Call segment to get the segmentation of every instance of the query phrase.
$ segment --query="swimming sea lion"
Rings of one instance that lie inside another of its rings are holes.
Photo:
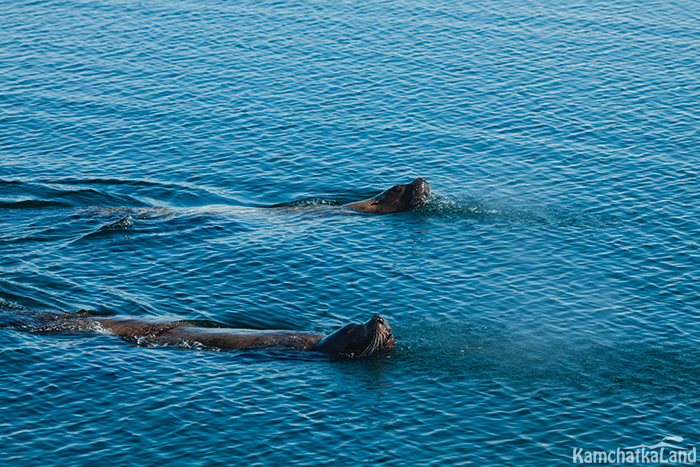
[[[349,324],[327,336],[315,333],[278,330],[269,331],[225,328],[209,328],[197,326],[187,322],[157,322],[141,319],[125,317],[94,317],[74,316],[63,318],[60,328],[56,325],[44,329],[53,331],[62,330],[103,332],[134,340],[140,344],[153,344],[185,342],[202,345],[209,348],[233,350],[238,349],[271,349],[316,351],[343,358],[358,358],[391,351],[395,346],[394,338],[386,320],[376,314],[365,324]]]
[[[361,212],[382,214],[400,212],[415,208],[423,204],[429,195],[430,191],[428,182],[421,178],[418,178],[409,184],[399,184],[372,198],[365,200],[344,205],[345,208]]]

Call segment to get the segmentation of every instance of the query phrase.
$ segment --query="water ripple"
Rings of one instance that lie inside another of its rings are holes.
[[[326,331],[379,312],[390,320],[399,348],[386,358],[352,362],[253,352],[217,352],[181,347],[142,348],[105,335],[42,335],[1,328],[0,455],[15,466],[62,460],[61,465],[123,464],[125,460],[216,465],[240,459],[253,464],[422,464],[536,465],[571,462],[572,447],[607,449],[659,442],[659,436],[682,435],[691,447],[697,418],[698,246],[700,196],[697,170],[699,78],[697,1],[494,2],[319,2],[188,0],[150,2],[8,1],[0,4],[4,32],[0,40],[0,213],[0,324],[7,326],[38,310],[213,321],[241,327]],[[418,176],[428,179],[434,195],[420,210],[387,216],[350,215],[337,207]]]

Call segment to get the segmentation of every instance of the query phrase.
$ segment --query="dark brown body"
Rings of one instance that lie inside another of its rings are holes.
[[[352,210],[369,213],[383,214],[399,212],[409,210],[422,205],[430,194],[430,190],[428,182],[421,178],[418,178],[409,184],[402,184],[396,185],[382,193],[370,199],[344,205],[344,207]]]
[[[98,325],[94,330],[100,330],[123,338],[144,339],[154,343],[173,341],[183,341],[197,343],[207,347],[233,350],[260,347],[282,347],[303,350],[309,350],[325,336],[321,334],[278,330],[257,330],[222,328],[210,328],[194,326],[185,322],[156,322],[133,318],[115,317],[111,318],[75,318],[90,321]]]
[[[363,357],[390,351],[395,347],[394,340],[387,322],[381,317],[375,316],[365,324],[350,324],[327,336],[323,334],[282,330],[252,330],[244,329],[199,327],[185,321],[177,322],[160,322],[134,318],[120,317],[65,317],[60,320],[60,324],[43,329],[54,331],[63,330],[67,331],[102,332],[133,340],[140,344],[147,345],[173,343],[183,343],[196,344],[211,348],[231,350],[260,348],[324,352],[335,356],[348,358]]]

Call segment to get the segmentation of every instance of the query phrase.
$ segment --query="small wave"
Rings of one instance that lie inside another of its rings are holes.
[[[58,201],[44,200],[21,200],[23,201],[4,202],[0,201],[0,209],[32,209],[55,208],[60,208],[71,207],[71,204]]]
[[[214,204],[235,205],[247,202],[218,193],[214,193],[205,188],[184,183],[167,183],[142,180],[61,178],[55,179],[26,181],[0,180],[0,209],[31,209],[52,207],[59,208],[71,207],[78,208],[102,207],[111,208],[121,207],[144,208],[157,204],[159,199],[166,203],[182,206],[198,206]]]
[[[65,315],[64,313],[52,311],[47,311],[31,310],[15,302],[0,297],[0,328],[7,328],[22,329],[32,331],[38,330],[48,322],[56,319],[56,317]]]
[[[288,202],[280,203],[269,206],[269,208],[285,208],[291,210],[302,210],[308,208],[332,206],[340,206],[345,203],[334,199],[315,197],[310,197]]]
[[[93,185],[116,186],[123,185],[133,187],[158,187],[164,185],[161,183],[142,180],[133,180],[111,179],[89,179],[67,178],[63,178],[65,179],[51,180],[44,181],[48,184],[70,185],[74,185],[78,186],[83,185]]]
[[[130,195],[114,194],[88,188],[87,189],[67,190],[61,190],[56,196],[67,200],[71,205],[76,207],[89,206],[137,206],[135,207],[147,206],[147,203],[143,202],[136,198]]]
[[[117,218],[121,219],[127,217],[134,219],[157,219],[174,216],[173,210],[162,207],[156,206],[144,208],[116,207],[93,207],[77,210],[70,216],[73,218],[84,218],[88,217],[101,218]]]
[[[225,205],[238,204],[243,201],[219,193],[215,193],[203,187],[184,183],[164,182],[144,180],[116,179],[88,179],[67,178],[63,179],[44,181],[48,185],[70,188],[77,192],[84,191],[91,191],[108,194],[113,197],[118,198],[119,202],[98,203],[86,204],[90,205],[113,206],[133,206],[140,207],[152,204],[152,200],[165,200],[176,205],[187,206],[200,206],[214,204],[221,204]]]
[[[465,196],[450,198],[434,194],[429,197],[425,205],[420,208],[421,212],[438,217],[447,217],[473,219],[495,222],[532,222],[539,223],[546,222],[546,216],[534,208],[519,207],[515,203],[507,201],[484,200],[471,196]]]
[[[1,297],[0,298],[0,312],[3,311],[13,311],[24,310],[25,308],[21,305],[15,302],[11,301],[9,301]]]
[[[124,230],[130,228],[133,224],[133,219],[128,215],[115,222],[102,226],[100,230]]]
[[[146,206],[147,204],[128,194],[115,194],[91,188],[77,187],[60,187],[50,186],[45,183],[0,181],[1,192],[4,199],[0,200],[0,209],[31,209],[97,206]]]
[[[606,225],[617,220],[602,214],[598,216],[589,212],[581,212],[552,204],[525,203],[511,199],[484,199],[473,196],[448,197],[432,194],[424,205],[418,209],[418,212],[432,217],[464,219],[487,223],[551,225],[561,227],[594,226]]]

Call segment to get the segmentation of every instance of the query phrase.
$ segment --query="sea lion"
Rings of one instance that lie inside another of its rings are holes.
[[[360,212],[382,214],[399,212],[409,210],[422,205],[430,194],[430,190],[428,182],[421,178],[418,178],[409,184],[399,184],[372,198],[357,202],[347,204],[342,207]]]
[[[144,345],[154,344],[179,343],[199,344],[209,348],[232,350],[243,349],[272,349],[313,351],[325,353],[340,358],[358,358],[388,352],[395,348],[394,338],[387,322],[383,317],[376,315],[364,324],[349,324],[329,335],[315,333],[277,330],[257,330],[202,327],[186,321],[174,322],[159,322],[127,317],[94,317],[76,316],[62,317],[60,325],[43,326],[45,331],[60,331],[103,332],[131,340]]]

